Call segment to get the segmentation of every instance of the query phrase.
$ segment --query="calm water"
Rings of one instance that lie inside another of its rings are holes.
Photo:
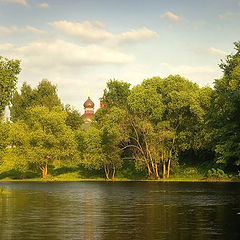
[[[6,240],[11,239],[23,240],[36,239],[46,239],[50,240],[63,239],[107,239],[111,240],[138,239],[181,239],[186,240],[191,239],[229,239],[240,239],[240,183],[179,183],[109,182],[84,182],[62,183],[24,183],[0,183],[0,187],[7,189],[12,193],[0,195],[0,239]]]

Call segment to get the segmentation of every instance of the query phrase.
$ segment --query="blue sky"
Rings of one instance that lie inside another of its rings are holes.
[[[21,59],[22,71],[19,77],[19,87],[25,81],[34,87],[41,79],[46,78],[58,86],[59,94],[64,104],[68,103],[83,112],[82,105],[87,97],[89,88],[91,97],[96,104],[96,109],[99,105],[98,98],[102,95],[106,82],[113,78],[129,82],[133,85],[140,83],[143,79],[155,76],[165,77],[171,74],[179,74],[202,86],[207,84],[212,85],[214,79],[221,77],[221,72],[218,66],[220,59],[224,59],[225,55],[233,52],[233,41],[240,41],[240,0],[204,0],[200,1],[188,0],[171,0],[167,1],[159,0],[87,0],[49,0],[44,1],[34,0],[0,0],[0,55],[5,57]]]

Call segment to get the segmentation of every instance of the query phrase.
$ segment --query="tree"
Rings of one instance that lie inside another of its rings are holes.
[[[162,176],[165,177],[166,173],[166,163],[167,165],[167,177],[170,177],[170,172],[172,160],[177,158],[178,152],[192,148],[196,149],[200,147],[198,136],[201,132],[204,121],[204,117],[206,113],[204,104],[200,103],[200,99],[204,99],[205,96],[199,86],[183,78],[178,75],[174,76],[171,75],[164,79],[157,77],[144,80],[141,85],[138,85],[132,89],[131,93],[128,98],[128,102],[129,110],[132,116],[130,123],[132,128],[131,141],[131,146],[135,149],[133,152],[136,160],[145,164],[149,177],[159,178],[159,167],[162,166]]]
[[[44,106],[35,106],[37,107],[28,108],[26,111],[27,120],[14,123],[11,129],[9,140],[12,146],[9,150],[9,155],[13,160],[12,162],[18,166],[25,167],[27,168],[32,165],[41,169],[43,178],[47,177],[48,164],[52,164],[56,166],[70,164],[77,160],[77,148],[73,132],[66,124],[66,112],[60,107],[54,107],[50,110]],[[5,163],[6,165],[9,160],[6,156]]]
[[[121,168],[122,164],[122,160],[121,155],[124,149],[125,143],[129,141],[129,131],[128,127],[126,123],[126,114],[127,116],[126,110],[113,106],[107,113],[103,114],[101,118],[97,115],[96,118],[97,121],[95,126],[101,130],[102,146],[103,152],[106,157],[106,161],[104,165],[104,168],[107,179],[108,179],[111,173],[113,180],[117,169]]]
[[[123,144],[124,141],[128,141],[128,133],[125,127],[126,112],[122,109],[118,108],[114,106],[115,107],[108,108],[107,112],[103,109],[98,110],[95,115],[96,122],[91,125],[87,132],[82,130],[76,132],[76,136],[78,147],[84,166],[91,169],[103,169],[107,180],[114,179],[116,170],[122,166],[122,161],[121,156]]]
[[[126,82],[120,81],[113,79],[115,80],[109,80],[107,83],[107,89],[105,92],[104,90],[103,103],[106,109],[106,107],[109,107],[114,106],[121,107],[125,106],[127,102],[127,97],[129,96],[130,92],[130,84]]]
[[[4,155],[8,146],[8,141],[7,141],[8,139],[10,127],[10,123],[9,122],[5,122],[5,123],[0,122],[0,137],[1,135],[0,140],[0,163],[2,159],[2,158]]]
[[[84,122],[79,111],[75,110],[76,109],[69,107],[71,106],[67,104],[65,107],[65,110],[67,114],[66,120],[66,124],[71,127],[71,129],[75,131],[76,130],[80,129],[81,126]]]
[[[96,128],[90,126],[87,132],[82,130],[78,130],[76,133],[76,139],[78,146],[78,150],[79,152],[81,157],[81,161],[84,166],[85,167],[89,169],[102,169],[106,160],[105,155],[103,152],[101,135],[101,131]]]
[[[51,82],[45,79],[43,79],[38,85],[36,88],[32,89],[31,86],[26,83],[23,83],[20,94],[17,92],[13,95],[12,104],[10,108],[11,115],[11,119],[14,123],[18,120],[25,120],[26,118],[26,112],[27,108],[32,107],[38,106],[38,105],[47,107],[50,111],[53,107],[58,106],[62,106],[59,98],[57,94],[57,88],[56,86],[51,84]]]
[[[32,89],[31,86],[24,82],[21,88],[21,92],[20,94],[16,91],[14,94],[11,103],[12,101],[12,106],[10,106],[11,118],[12,121],[15,122],[18,120],[22,120],[26,119],[26,109],[30,107],[34,106],[34,101],[35,97]]]
[[[127,98],[130,92],[130,84],[122,81],[110,80],[107,84],[108,90],[104,90],[103,103],[104,107],[98,110],[95,114],[95,122],[85,134],[81,131],[77,135],[78,144],[81,152],[85,152],[82,154],[83,164],[89,168],[104,169],[106,179],[114,179],[116,170],[122,166],[122,160],[121,156],[124,146],[123,142],[128,141],[128,131],[126,121],[127,109]]]
[[[227,56],[226,60],[221,62],[220,67],[223,71],[223,77],[219,79],[215,80],[214,90],[212,95],[211,104],[212,102],[208,120],[209,127],[211,131],[213,139],[213,148],[215,152],[216,158],[216,162],[231,170],[235,170],[239,169],[240,163],[240,124],[239,120],[240,116],[240,41],[234,43],[235,47],[236,53]]]
[[[9,103],[15,90],[17,81],[17,76],[20,72],[21,70],[20,65],[20,61],[18,60],[10,60],[6,58],[4,58],[0,56],[0,115],[2,114],[5,108]]]
[[[6,141],[8,143],[8,147],[5,150],[5,154],[4,154],[2,159],[2,163],[0,167],[0,172],[14,170],[12,169],[22,172],[26,171],[29,167],[30,159],[33,155],[31,151],[30,144],[30,134],[28,126],[22,121],[18,121],[17,123],[12,124],[9,131],[8,138]]]

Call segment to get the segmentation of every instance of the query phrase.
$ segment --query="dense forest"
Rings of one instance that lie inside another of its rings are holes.
[[[240,164],[240,42],[235,42],[235,51],[219,64],[223,74],[221,78],[214,81],[214,87],[200,87],[196,84],[179,75],[171,75],[165,78],[155,77],[143,80],[141,84],[131,87],[129,83],[116,80],[108,80],[102,97],[103,107],[96,111],[94,120],[89,127],[83,123],[80,112],[69,106],[62,103],[57,94],[57,87],[44,78],[35,89],[24,82],[20,91],[16,91],[17,77],[21,70],[19,60],[10,60],[6,58],[0,57],[0,112],[1,116],[0,127],[0,179],[9,178],[20,179],[24,178],[65,179],[101,178],[112,179],[162,179],[182,177],[197,178],[239,178]],[[6,120],[3,116],[7,105],[10,109],[10,119]]]

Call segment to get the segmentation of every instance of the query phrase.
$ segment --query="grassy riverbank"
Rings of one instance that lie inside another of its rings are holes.
[[[75,178],[51,177],[47,177],[46,179],[40,178],[34,178],[18,179],[14,179],[8,178],[0,179],[0,182],[87,182],[85,181],[92,182],[240,182],[240,178],[177,178],[171,177],[173,178],[163,179],[161,178],[157,180],[149,179],[136,179],[120,178],[116,178],[113,180],[107,180],[104,178]]]
[[[235,174],[225,173],[221,170],[210,170],[213,169],[205,166],[206,165],[193,166],[187,165],[182,166],[178,166],[169,178],[162,179],[162,177],[158,180],[146,178],[145,171],[137,171],[134,166],[127,164],[117,171],[116,175],[114,179],[108,181],[127,181],[158,182],[239,182],[240,178]],[[46,182],[77,181],[107,181],[104,174],[103,170],[90,170],[85,168],[81,166],[68,168],[68,167],[54,168],[50,166],[49,169],[48,174],[46,179],[41,178],[41,173],[37,171],[19,172],[15,170],[0,173],[0,182],[9,181],[27,181],[32,182],[37,181]]]

